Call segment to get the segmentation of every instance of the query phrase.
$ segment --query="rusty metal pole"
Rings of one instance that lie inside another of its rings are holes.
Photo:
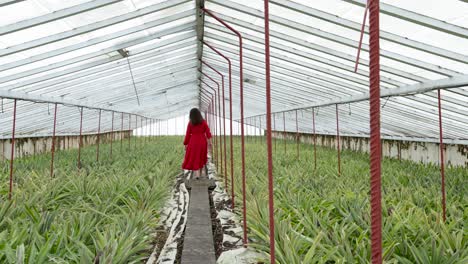
[[[83,116],[83,112],[84,110],[82,106],[80,109],[80,130],[78,152],[78,169],[81,169],[81,157],[82,139],[82,134]]]
[[[110,142],[110,158],[112,161],[112,153],[113,155],[112,151],[114,136],[114,111],[112,111],[112,118],[111,125]]]
[[[132,134],[131,127],[131,114],[129,114],[129,134],[128,147],[130,151],[131,148],[131,138]]]
[[[239,91],[240,95],[240,118],[243,125],[244,119],[244,109],[243,86],[244,79],[243,76],[243,40],[242,36],[239,31],[236,30],[214,14],[209,10],[202,8],[202,10],[208,14],[236,35],[237,35],[239,43],[239,71],[240,87]],[[242,177],[242,181],[245,182],[245,148],[244,129],[241,125],[241,160],[242,162],[241,167]],[[231,142],[231,170],[232,192],[232,208],[234,209],[235,204],[234,201],[234,172],[233,167],[234,161],[232,157],[234,150]],[[233,128],[232,121],[232,111],[230,111],[230,121],[231,141],[232,143],[232,132]],[[244,245],[247,245],[246,234],[247,230],[244,230]],[[232,105],[232,89],[230,89],[230,105]],[[242,191],[245,197],[245,187]],[[231,81],[231,73],[230,71],[230,83]]]
[[[264,0],[264,12],[265,20],[264,18],[265,28],[265,54],[266,76],[266,107],[267,129],[267,149],[268,171],[268,183],[269,205],[269,221],[270,235],[269,233],[270,241],[270,263],[274,264],[276,262],[275,249],[275,233],[274,210],[274,187],[273,168],[272,145],[271,117],[271,89],[270,78],[271,80],[270,71],[270,53],[269,30],[269,0]]]
[[[138,115],[135,115],[135,130],[134,143],[134,147],[136,150],[137,146],[137,139],[138,131],[137,133],[138,129]],[[133,136],[133,131],[131,133]],[[141,116],[140,119],[141,121]]]
[[[338,104],[336,104],[336,125],[337,137],[336,135],[337,143],[337,150],[338,168],[338,175],[341,175],[341,161],[340,144],[339,126],[339,111]]]
[[[225,183],[226,189],[227,187],[227,165],[226,136],[226,131],[225,108],[225,94],[224,75],[212,66],[206,62],[202,60],[201,61],[202,63],[211,69],[218,74],[221,78],[222,84],[221,86],[222,90],[222,95],[219,90],[218,93],[218,97],[222,96],[222,102],[220,98],[219,100],[219,104],[218,108],[222,107],[222,112],[219,108],[220,121],[220,136],[221,134],[220,141],[222,150],[220,151],[221,153],[221,172],[223,172],[223,166],[224,168]],[[223,153],[224,155],[224,166],[223,165]]]
[[[442,124],[442,117],[441,96],[441,92],[439,88],[438,91],[438,106],[439,124],[439,128],[440,150],[440,164],[441,182],[442,202],[442,206],[443,220],[445,223],[446,219],[446,201],[445,182],[444,153],[443,133]]]
[[[100,137],[101,121],[101,117],[102,111],[101,109],[99,110],[98,125],[97,142],[96,157],[96,161],[99,162],[100,143]]]
[[[368,0],[369,12],[369,50],[370,58],[369,67],[370,71],[369,75],[370,81],[370,165],[370,189],[371,211],[371,259],[373,264],[382,264],[382,217],[381,194],[381,145],[380,122],[380,32],[380,13],[379,0]]]
[[[121,123],[120,138],[120,151],[122,154],[123,140],[123,131],[124,119],[124,115],[125,114],[121,113]]]
[[[56,128],[57,112],[57,108],[58,106],[56,102],[54,105],[54,120],[52,141],[51,154],[51,158],[50,175],[52,179],[54,176],[54,166],[55,150],[56,132]]]
[[[312,116],[313,118],[313,138],[314,154],[314,170],[316,170],[317,166],[317,161],[316,144],[316,136],[315,119],[315,108],[313,108]]]
[[[298,112],[299,111],[295,110],[296,132],[296,139],[297,153],[297,157],[298,159],[300,155],[299,154],[299,136],[298,119]]]
[[[278,134],[276,130],[276,115],[277,114],[273,113],[273,130],[275,131],[276,135],[274,138],[274,147],[275,145],[274,150],[276,154],[277,144],[277,138]]]
[[[8,197],[10,201],[12,198],[13,185],[14,165],[15,144],[16,121],[17,100],[18,99],[14,99],[13,118],[12,130],[11,147],[10,167],[9,176],[9,192]]]
[[[234,176],[234,158],[232,130],[232,66],[231,61],[229,58],[212,46],[204,41],[202,41],[203,44],[207,46],[220,56],[224,58],[228,63],[229,77],[229,94],[230,122],[230,156],[231,160],[230,164],[231,180],[231,206],[234,210],[235,205]],[[225,164],[226,166],[227,168],[227,164]],[[226,176],[224,177],[227,177],[227,173]]]
[[[286,135],[285,120],[285,112],[283,112],[283,133],[284,149],[284,153],[286,153]]]

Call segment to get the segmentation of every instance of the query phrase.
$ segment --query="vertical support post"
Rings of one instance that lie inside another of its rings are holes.
[[[125,114],[121,113],[121,123],[120,138],[120,151],[122,154],[123,140],[123,129],[124,119],[124,115]]]
[[[337,142],[337,150],[338,168],[338,175],[341,175],[341,161],[340,144],[339,126],[339,108],[337,103],[336,106],[336,130],[337,134],[336,138]]]
[[[441,92],[439,88],[438,91],[438,107],[439,123],[439,127],[440,149],[440,165],[441,181],[442,203],[442,210],[443,220],[445,223],[446,219],[446,201],[445,182],[445,178],[444,157],[444,151],[443,134],[442,123]]]
[[[10,201],[12,198],[13,184],[14,164],[15,144],[16,121],[17,99],[14,99],[13,116],[12,134],[11,143],[11,150],[10,165],[10,169],[9,174],[10,172],[9,179],[9,193],[8,197]]]
[[[266,80],[266,101],[267,133],[267,148],[268,170],[268,179],[269,201],[269,207],[270,247],[270,263],[275,264],[275,237],[274,206],[274,199],[273,164],[272,151],[271,110],[271,100],[270,67],[270,54],[269,31],[269,0],[264,0],[265,28],[265,50]]]
[[[132,134],[131,123],[131,114],[129,114],[129,134],[128,147],[130,151],[131,148],[131,138]]]
[[[356,59],[355,64],[354,72],[356,73],[358,69],[360,54],[362,46],[362,42],[365,29],[365,25],[368,11],[368,1],[366,4],[364,16],[361,28],[360,38],[358,47]]]
[[[273,130],[274,130],[276,134],[279,134],[276,131],[276,115],[277,114],[273,113]],[[274,147],[275,145],[274,149],[276,153],[277,145],[277,136],[274,139]]]
[[[296,140],[297,154],[297,158],[299,158],[299,137],[298,120],[298,112],[299,111],[295,110],[295,114],[296,128]]]
[[[284,149],[284,153],[286,153],[286,135],[285,120],[285,112],[283,112],[283,133]]]
[[[103,110],[99,109],[98,124],[97,142],[96,157],[96,161],[99,162],[100,143],[100,137],[101,121],[101,117],[102,111]]]
[[[112,152],[114,137],[114,111],[112,111],[112,118],[111,125],[110,142],[110,158],[112,161],[112,156],[113,152]]]
[[[369,0],[368,4],[369,8],[369,31],[370,61],[369,65],[370,71],[370,124],[370,184],[371,218],[371,260],[373,264],[382,264],[382,218],[381,195],[381,145],[380,122],[380,37],[379,12],[380,14],[379,0]]]
[[[82,135],[83,117],[83,112],[84,110],[82,106],[80,109],[80,131],[79,140],[78,157],[78,169],[81,169],[81,157],[82,139]]]
[[[315,118],[315,108],[313,108],[312,111],[313,127],[313,138],[314,154],[314,170],[316,170],[317,166],[317,160],[316,143],[316,135]]]
[[[242,123],[244,122],[244,118],[243,83],[244,82],[243,75],[243,46],[242,42],[243,40],[240,32],[236,30],[222,20],[210,11],[205,8],[201,9],[208,14],[213,18],[219,22],[225,27],[229,29],[232,32],[237,35],[239,42],[239,68],[240,73],[239,75],[240,83],[240,87],[239,91],[240,95],[240,118]],[[229,61],[229,67],[230,95],[230,116],[231,154],[231,174],[232,208],[234,209],[235,205],[234,198],[235,200],[234,189],[234,168],[233,151],[232,132],[233,128],[232,105],[232,78],[230,60]],[[242,178],[245,178],[245,150],[244,129],[245,128],[241,127],[241,157],[242,163],[241,168],[242,174]]]
[[[227,178],[227,167],[228,167],[227,163],[226,136],[226,125],[225,106],[225,102],[224,97],[225,99],[224,88],[224,76],[220,73],[217,71],[222,76],[223,92],[223,113],[224,147],[224,167],[225,185],[226,189],[228,189]],[[232,95],[232,67],[230,59],[223,54],[215,48],[209,44],[204,41],[201,42],[208,47],[220,56],[224,58],[228,63],[229,79],[229,92],[230,96],[229,97],[230,103],[231,101]],[[231,177],[233,177],[233,169],[232,165],[233,161],[233,152],[231,151]],[[232,130],[231,128],[230,135],[230,142],[231,148],[232,150]],[[230,111],[232,114],[232,103],[231,103],[230,104]],[[234,205],[234,199],[231,204]]]
[[[138,115],[135,115],[135,130],[134,143],[134,147],[136,150],[137,146],[137,142],[138,128]],[[133,131],[130,133],[133,134]],[[141,116],[140,119],[141,121]]]
[[[54,176],[54,166],[55,150],[56,132],[56,128],[57,112],[57,108],[58,106],[56,102],[54,105],[54,115],[53,132],[52,139],[51,156],[50,175],[52,179]]]

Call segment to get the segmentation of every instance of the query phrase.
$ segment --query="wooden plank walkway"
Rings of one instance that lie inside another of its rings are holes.
[[[189,203],[188,216],[184,240],[181,262],[183,264],[215,264],[216,262],[215,252],[213,239],[210,206],[208,188],[214,188],[214,182],[207,179],[201,179],[199,180],[189,180],[186,185],[191,189]]]

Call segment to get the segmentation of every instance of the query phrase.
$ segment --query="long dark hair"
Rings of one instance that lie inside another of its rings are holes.
[[[203,119],[204,120],[200,111],[196,108],[192,108],[190,111],[190,116],[189,114],[190,121],[193,125],[197,125],[201,123],[202,123]]]

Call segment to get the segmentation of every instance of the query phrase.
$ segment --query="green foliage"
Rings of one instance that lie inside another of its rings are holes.
[[[313,147],[308,144],[300,144],[300,156],[297,158],[295,142],[286,141],[288,151],[284,152],[283,141],[278,140],[276,151],[274,147],[275,234],[277,262],[285,264],[304,263],[369,263],[370,253],[369,155],[348,151],[342,151],[342,174],[338,176],[336,150],[317,147],[317,170],[314,170]],[[382,165],[383,225],[383,239],[384,261],[388,263],[468,263],[468,234],[465,227],[468,222],[468,171],[464,168],[447,168],[446,173],[447,211],[447,223],[441,220],[440,172],[438,166],[418,164],[411,162],[385,158]],[[249,138],[246,143],[247,213],[250,238],[255,242],[251,244],[264,253],[267,261],[269,250],[269,228],[266,149],[265,138],[260,138],[255,141]],[[238,210],[242,208],[240,145],[238,138],[235,142],[235,181]]]
[[[175,175],[179,172],[182,155],[182,148],[174,147],[180,144],[181,138],[166,137],[162,139],[155,139],[145,144],[142,139],[137,139],[137,148],[132,137],[131,150],[128,149],[128,139],[124,143],[122,153],[117,141],[113,146],[113,160],[109,156],[109,145],[100,145],[101,161],[96,163],[95,146],[87,147],[82,150],[82,169],[77,171],[77,150],[60,151],[56,153],[55,178],[50,178],[50,153],[16,160],[12,202],[8,200],[8,163],[3,164],[0,171],[0,263],[137,263],[149,256],[154,237],[151,236],[158,223],[159,213],[170,191]]]

